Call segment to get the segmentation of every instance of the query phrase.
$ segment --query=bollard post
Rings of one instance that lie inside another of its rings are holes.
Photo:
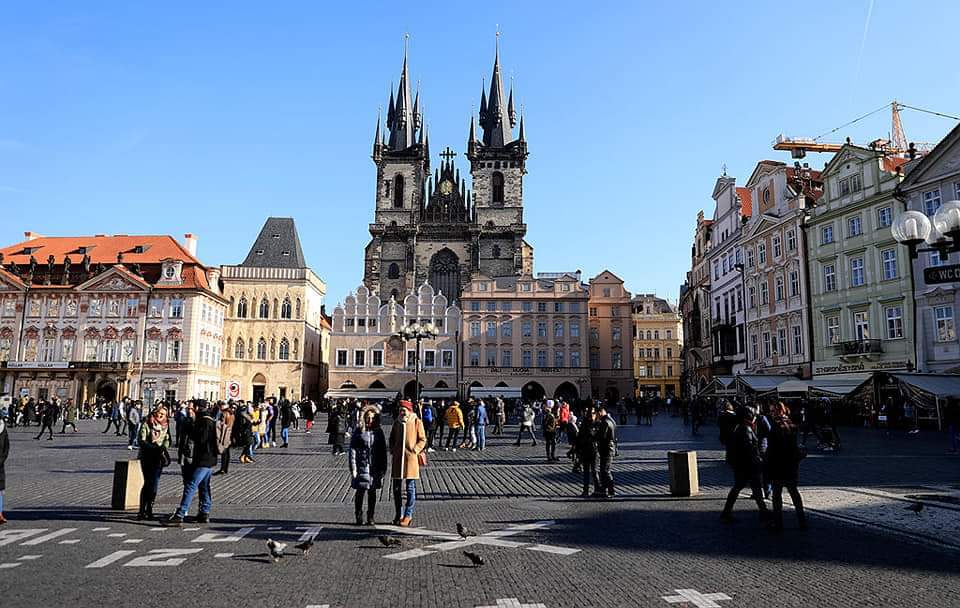
[[[668,451],[668,463],[670,482],[670,493],[674,496],[695,496],[699,494],[698,468],[696,451]]]
[[[144,481],[138,460],[115,461],[111,508],[117,510],[131,510],[139,507],[139,497]]]

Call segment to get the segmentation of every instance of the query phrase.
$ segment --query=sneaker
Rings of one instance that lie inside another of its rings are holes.
[[[128,450],[133,450],[133,446],[129,445],[127,447]]]
[[[195,523],[200,524],[207,524],[210,522],[209,513],[199,512],[195,519]]]
[[[427,451],[429,453],[433,453],[436,451],[432,448],[428,448]]]
[[[174,514],[165,519],[160,521],[161,525],[165,527],[181,527],[183,522],[182,518],[178,515]]]
[[[1,514],[0,515],[0,525],[6,524],[8,520]]]
[[[407,516],[405,516],[400,519],[399,524],[400,527],[410,527],[410,526],[412,522],[412,518]]]
[[[457,448],[452,448],[452,452],[456,452],[457,450]]]

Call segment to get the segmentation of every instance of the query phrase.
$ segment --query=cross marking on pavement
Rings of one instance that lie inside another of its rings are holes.
[[[424,556],[436,552],[462,549],[476,545],[494,546],[508,548],[523,548],[562,555],[570,555],[580,550],[532,543],[505,540],[505,537],[514,536],[523,532],[544,528],[554,525],[557,521],[551,520],[545,520],[532,523],[511,525],[506,528],[463,539],[459,535],[434,531],[423,528],[406,528],[394,526],[378,526],[379,529],[384,529],[396,533],[434,538],[445,541],[440,543],[429,545],[423,548],[416,548],[384,556],[385,558],[400,561]]]
[[[496,605],[477,607],[480,608],[546,608],[546,605],[542,603],[526,603],[522,604],[517,598],[505,598],[496,600]]]
[[[721,608],[717,601],[725,601],[733,599],[725,593],[712,593],[704,594],[694,589],[675,589],[674,591],[679,595],[667,596],[661,596],[667,603],[689,603],[698,608]]]

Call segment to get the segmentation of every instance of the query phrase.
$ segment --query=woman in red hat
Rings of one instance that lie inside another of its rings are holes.
[[[416,482],[419,478],[420,456],[426,445],[426,436],[422,422],[413,411],[413,403],[404,399],[400,404],[398,416],[393,425],[390,437],[390,448],[392,456],[392,478],[395,509],[394,525],[408,527],[411,523],[416,496]],[[402,493],[406,489],[406,503],[401,513]]]

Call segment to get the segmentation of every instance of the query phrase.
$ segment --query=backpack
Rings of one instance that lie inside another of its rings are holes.
[[[218,455],[222,454],[225,451],[230,448],[232,439],[232,429],[225,424],[222,420],[218,420],[216,424],[217,441],[216,446],[216,451]]]
[[[423,409],[423,421],[429,423],[433,421],[433,408],[428,406]]]
[[[557,427],[557,423],[556,418],[552,415],[554,414],[547,412],[544,417],[543,426],[544,431],[549,432],[554,432]]]

